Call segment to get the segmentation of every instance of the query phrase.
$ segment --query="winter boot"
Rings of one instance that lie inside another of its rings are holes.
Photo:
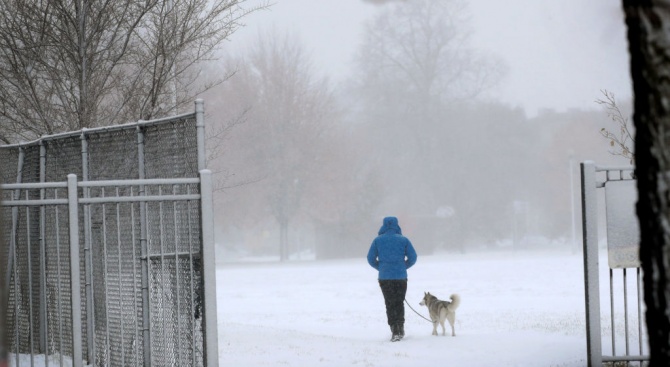
[[[391,324],[390,327],[392,332],[392,336],[390,341],[393,342],[399,341],[401,338],[400,334],[399,336],[398,325],[396,324]]]
[[[397,332],[401,339],[404,338],[405,334],[404,329],[404,325],[403,323],[399,323],[398,325],[397,323]]]

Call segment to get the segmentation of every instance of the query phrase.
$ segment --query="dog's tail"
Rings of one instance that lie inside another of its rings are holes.
[[[461,300],[459,295],[457,294],[452,294],[450,297],[451,301],[450,308],[451,306],[452,310],[456,310],[459,307],[460,303]]]

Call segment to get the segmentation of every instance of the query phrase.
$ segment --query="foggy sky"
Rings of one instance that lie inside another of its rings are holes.
[[[379,15],[389,4],[359,0],[322,1],[304,0],[280,0],[268,10],[254,13],[243,20],[248,25],[232,35],[224,51],[235,57],[254,50],[260,38],[287,35],[299,41],[311,62],[310,77],[326,76],[345,93],[336,94],[351,120],[341,119],[330,126],[346,135],[323,135],[335,140],[319,142],[318,146],[341,148],[325,152],[318,166],[326,171],[280,172],[254,184],[242,185],[219,196],[223,203],[219,231],[226,231],[227,243],[274,252],[278,242],[277,225],[262,194],[264,188],[283,197],[291,196],[274,188],[291,186],[297,194],[313,195],[300,204],[304,215],[288,224],[290,246],[296,251],[317,242],[320,248],[337,248],[340,253],[354,254],[366,240],[359,236],[377,225],[365,221],[390,215],[406,218],[406,231],[415,234],[418,245],[461,247],[480,241],[488,243],[528,235],[565,236],[569,233],[577,196],[570,190],[578,184],[577,162],[587,159],[607,164],[612,160],[608,142],[599,134],[601,128],[615,129],[596,100],[602,98],[601,89],[615,94],[621,105],[626,106],[631,95],[624,22],[619,7],[604,0],[585,3],[571,0],[561,3],[511,0],[503,4],[490,0],[467,1],[473,29],[468,55],[481,54],[506,63],[509,75],[473,107],[452,105],[450,109],[424,108],[427,104],[412,104],[411,89],[391,87],[412,84],[395,77],[402,74],[392,70],[383,79],[392,83],[374,86],[375,80],[364,78],[365,66],[379,67],[378,59],[366,59],[365,65],[352,60],[361,49],[366,23]],[[237,129],[226,145],[227,155],[216,163],[242,181],[254,182],[254,171],[279,155],[264,152],[263,136],[278,119],[260,118]],[[232,84],[234,77],[219,90],[213,90],[208,110],[222,122],[234,118],[236,102],[241,109],[255,100],[254,92],[263,88]],[[286,146],[296,150],[280,156],[296,159],[285,167],[311,167],[310,155],[299,151],[299,143],[313,139],[292,139]],[[283,109],[268,98],[255,107],[276,113]],[[343,210],[316,218],[330,202],[338,202]],[[366,88],[359,89],[354,102],[344,97],[359,83]],[[291,185],[281,185],[280,178],[303,175]],[[377,106],[378,95],[398,91],[383,97],[394,102]],[[384,37],[376,38],[376,43],[366,43],[371,51]],[[436,215],[446,210],[453,214],[447,218]],[[248,67],[254,63],[248,58],[239,65]],[[358,216],[352,222],[345,216],[352,212]],[[458,88],[452,79],[445,88]],[[311,126],[320,123],[318,118],[309,121]],[[267,141],[280,141],[278,135]],[[335,179],[323,179],[333,173]],[[383,28],[388,35],[393,28]]]
[[[502,2],[491,0],[473,0],[468,2],[475,30],[472,39],[474,47],[502,58],[510,66],[510,73],[501,86],[490,93],[490,97],[523,108],[531,116],[544,109],[563,111],[573,108],[597,109],[594,100],[600,97],[600,90],[607,89],[623,99],[629,98],[631,93],[624,19],[618,3],[607,0],[549,2],[530,0],[513,0]],[[326,1],[300,0],[276,0],[269,10],[252,14],[244,20],[247,26],[234,33],[228,46],[232,49],[244,48],[256,39],[259,32],[273,27],[297,34],[313,57],[315,69],[337,81],[345,79],[352,67],[352,59],[360,42],[365,22],[370,19],[391,0],[348,0]]]

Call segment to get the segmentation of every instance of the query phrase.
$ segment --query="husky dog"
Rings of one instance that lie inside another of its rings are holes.
[[[457,294],[453,294],[449,297],[451,301],[443,301],[432,295],[428,292],[424,292],[423,300],[419,304],[428,307],[430,316],[433,323],[433,330],[432,335],[438,335],[437,330],[438,322],[442,327],[442,335],[445,336],[445,319],[449,321],[452,331],[452,336],[455,336],[454,326],[455,320],[455,311],[458,307],[460,303],[460,298]]]

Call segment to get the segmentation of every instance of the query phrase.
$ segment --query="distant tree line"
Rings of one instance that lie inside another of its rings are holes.
[[[336,87],[311,66],[310,59],[297,37],[274,29],[263,34],[244,52],[223,57],[220,74],[234,69],[237,74],[205,96],[216,128],[228,131],[220,145],[221,150],[210,166],[225,177],[220,183],[221,220],[219,228],[227,245],[243,244],[249,252],[279,254],[283,260],[314,242],[321,256],[355,256],[376,230],[378,219],[386,215],[398,215],[424,254],[438,248],[463,251],[473,246],[492,245],[501,240],[531,236],[559,239],[571,233],[571,212],[579,204],[570,197],[569,160],[592,159],[605,163],[615,161],[598,131],[610,121],[600,110],[565,112],[543,111],[531,118],[522,110],[486,99],[486,93],[504,80],[507,67],[498,57],[486,56],[469,46],[468,4],[459,0],[440,2],[429,1],[399,2],[387,5],[368,23],[350,80]]]

